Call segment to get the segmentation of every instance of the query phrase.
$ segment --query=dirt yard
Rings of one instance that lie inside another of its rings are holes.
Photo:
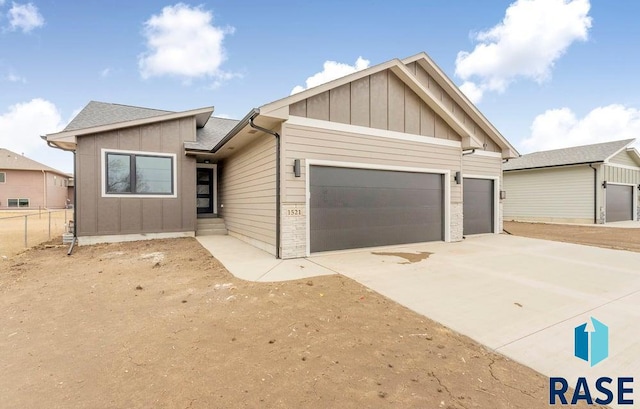
[[[547,408],[548,380],[532,370],[489,351],[478,344],[392,302],[343,276],[329,276],[284,283],[247,283],[234,278],[192,238],[78,247],[71,256],[66,256],[67,247],[37,248],[0,262],[0,393],[3,408],[330,408],[416,407],[425,408]]]
[[[65,226],[67,222],[73,215],[73,210],[66,210],[39,211],[35,210],[21,211],[6,211],[4,210],[0,212],[0,256],[11,256],[16,254],[25,249],[25,216],[27,216],[27,247],[34,246],[51,239],[61,237],[65,230]],[[49,230],[52,234],[49,238]]]
[[[626,250],[640,252],[640,228],[622,228],[553,224],[516,222],[508,222],[504,221],[504,230],[514,235],[587,245],[608,248]]]

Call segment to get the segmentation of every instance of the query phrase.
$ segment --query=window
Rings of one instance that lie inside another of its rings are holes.
[[[109,195],[174,195],[175,172],[174,167],[175,155],[166,156],[141,153],[117,152],[105,152],[105,183],[104,194]]]
[[[8,207],[29,207],[29,199],[8,199]]]
[[[6,181],[6,173],[4,172],[0,172],[0,183],[5,183]]]

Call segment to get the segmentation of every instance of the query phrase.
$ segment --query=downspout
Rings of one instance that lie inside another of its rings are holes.
[[[66,151],[71,151],[73,154],[73,168],[74,184],[74,188],[73,219],[74,223],[73,234],[73,239],[69,249],[66,255],[71,255],[78,238],[77,236],[78,226],[78,220],[76,216],[77,202],[77,189],[76,156],[76,150],[69,150],[61,148],[53,144],[49,141],[46,141],[46,138],[43,138],[47,143],[49,147]]]
[[[277,132],[269,130],[258,125],[254,124],[254,119],[260,114],[256,111],[249,119],[250,126],[255,129],[274,136],[276,139],[276,206],[276,258],[280,260],[280,243],[281,217],[280,213],[281,209],[280,190],[280,150],[281,146],[280,141],[280,136]]]
[[[597,168],[596,168],[592,166],[593,164],[591,163],[587,165],[594,170],[594,224],[597,224],[597,189]]]

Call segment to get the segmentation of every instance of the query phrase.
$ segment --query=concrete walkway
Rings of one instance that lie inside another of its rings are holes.
[[[561,376],[574,381],[581,375],[593,380],[601,376],[630,376],[640,380],[640,253],[630,252],[504,235],[483,235],[469,238],[459,243],[436,242],[365,250],[337,252],[312,256],[308,259],[282,261],[228,236],[198,238],[233,274],[248,280],[275,281],[339,272],[407,307],[473,339],[548,376]],[[609,358],[594,367],[573,356],[574,328],[588,321],[592,316],[609,326]],[[640,395],[636,391],[635,401],[640,403]]]
[[[303,258],[299,259],[279,260],[272,255],[231,236],[225,235],[201,236],[196,237],[200,244],[225,266],[234,276],[247,281],[268,282],[286,281],[324,275],[336,274],[335,272]]]

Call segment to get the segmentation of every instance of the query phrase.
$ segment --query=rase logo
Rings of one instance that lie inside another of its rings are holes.
[[[604,324],[591,316],[592,327],[588,327],[588,322],[575,327],[574,332],[574,356],[590,363],[591,368],[608,357],[608,327]]]
[[[633,391],[632,385],[634,381],[633,377],[618,377],[614,385],[614,379],[610,377],[601,377],[595,380],[595,389],[597,393],[595,400],[592,394],[586,377],[579,377],[574,388],[574,392],[569,402],[567,394],[569,387],[568,381],[562,377],[550,377],[550,396],[549,403],[554,406],[557,402],[563,405],[569,404],[574,405],[582,401],[588,404],[608,405],[616,401],[618,405],[633,405],[634,401],[632,397]],[[590,321],[574,327],[574,356],[588,362],[591,368],[606,359],[609,354],[609,329],[606,325],[595,318],[591,317]],[[613,393],[617,390],[617,394]]]

